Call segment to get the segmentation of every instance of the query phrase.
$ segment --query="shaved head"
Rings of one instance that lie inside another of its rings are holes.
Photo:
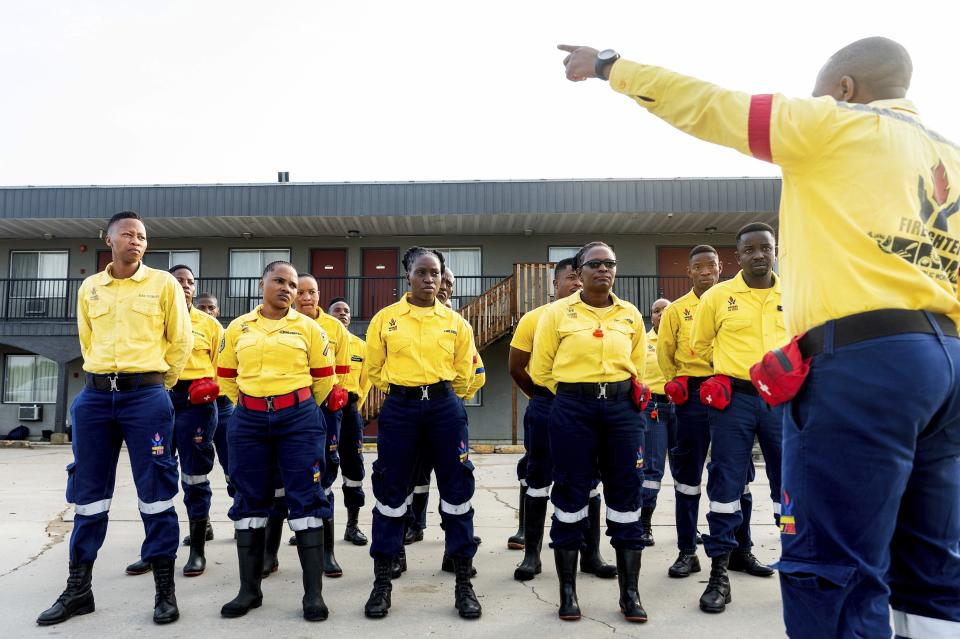
[[[912,61],[906,49],[898,43],[885,37],[869,37],[854,42],[837,51],[820,70],[813,93],[814,97],[831,96],[838,100],[853,103],[867,103],[877,100],[905,98],[912,76]]]

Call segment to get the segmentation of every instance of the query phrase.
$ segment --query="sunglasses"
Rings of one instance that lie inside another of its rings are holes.
[[[600,268],[601,265],[605,267],[610,270],[616,268],[617,264],[617,260],[590,260],[583,263],[583,266],[585,266],[595,270]]]

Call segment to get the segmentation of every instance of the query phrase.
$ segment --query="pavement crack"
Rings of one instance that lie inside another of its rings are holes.
[[[1,574],[0,578],[7,576],[32,563],[41,557],[41,556],[63,540],[71,526],[70,522],[64,521],[64,516],[71,506],[67,505],[52,519],[47,524],[45,528],[45,532],[48,537],[47,541],[41,549],[35,554],[27,558],[27,560],[11,569]]]
[[[520,582],[520,585],[529,590],[535,597],[539,601],[559,609],[559,604],[545,598],[536,590],[533,580],[526,582]],[[615,626],[602,620],[581,614],[581,618],[597,623],[606,627],[612,631],[610,632],[637,639],[641,639],[636,635],[623,632]]]
[[[510,503],[502,499],[497,491],[491,488],[487,487],[483,487],[484,490],[492,494],[496,501],[511,510],[518,511],[518,508]]]

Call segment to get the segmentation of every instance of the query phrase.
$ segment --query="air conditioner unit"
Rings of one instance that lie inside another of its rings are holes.
[[[20,405],[18,408],[18,421],[40,421],[42,418],[42,411],[40,405]]]
[[[25,306],[24,313],[28,316],[46,316],[48,313],[48,300],[43,298],[31,299],[25,300]]]

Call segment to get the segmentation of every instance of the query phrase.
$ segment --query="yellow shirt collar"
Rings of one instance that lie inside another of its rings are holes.
[[[590,308],[595,308],[584,302],[581,296],[580,291],[579,291],[571,295],[575,297],[574,304],[578,304]],[[609,294],[612,301],[612,306],[617,306],[622,307],[624,306],[621,300],[611,291]]]
[[[752,289],[746,283],[743,277],[743,271],[741,270],[730,282],[735,292],[748,292]],[[772,274],[774,284],[772,288],[775,293],[780,293],[780,278],[774,271]]]
[[[113,262],[110,262],[104,270],[99,275],[99,284],[105,286],[109,285],[113,281],[117,279],[112,276],[112,272]],[[131,277],[127,278],[137,282],[141,282],[147,277],[147,267],[141,261],[137,269]]]
[[[409,292],[404,295],[403,301],[407,303],[399,304],[398,314],[401,315],[409,314],[411,311],[411,305],[409,301],[411,295]],[[453,312],[445,306],[437,299],[435,299],[435,303],[433,309],[433,314],[443,317],[448,313]]]

